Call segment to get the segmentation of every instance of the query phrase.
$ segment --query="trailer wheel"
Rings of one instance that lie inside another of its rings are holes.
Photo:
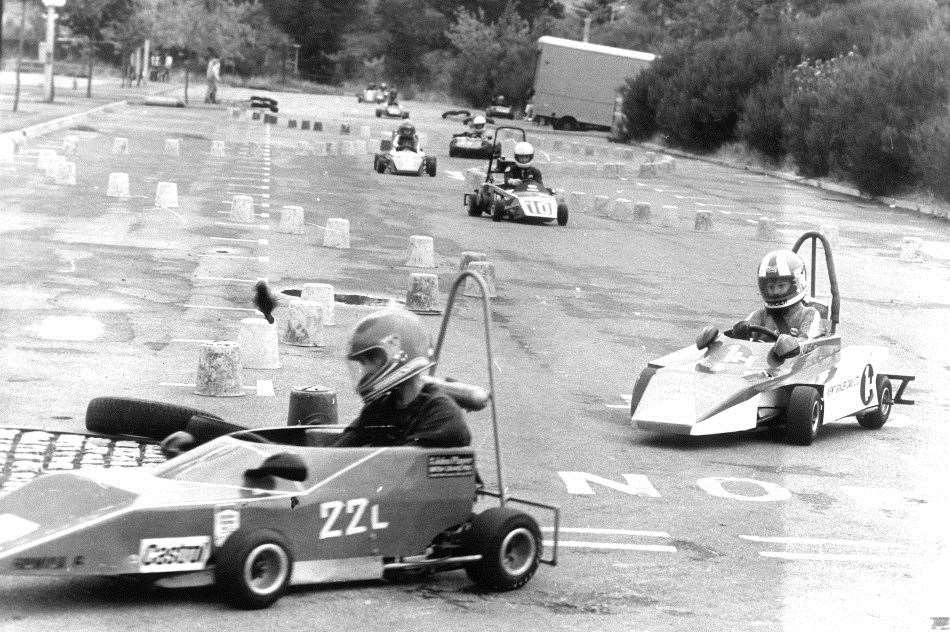
[[[786,440],[789,444],[806,446],[812,444],[818,433],[822,421],[823,411],[823,401],[817,389],[809,386],[796,386],[792,390],[786,410]]]
[[[111,397],[96,397],[88,403],[85,419],[86,426],[89,431],[109,435],[132,435],[161,440],[171,434],[185,429],[189,421],[195,416],[224,423],[219,416],[194,408],[161,402],[133,398]]]
[[[236,607],[244,609],[262,609],[270,606],[284,594],[292,574],[293,560],[289,546],[282,535],[272,530],[263,529],[247,532],[239,530],[231,534],[216,554],[215,582],[223,598]]]
[[[879,429],[885,424],[889,417],[891,411],[893,400],[893,392],[891,384],[886,375],[879,374],[876,379],[877,399],[877,405],[874,409],[856,415],[859,424],[863,427],[869,429]]]
[[[467,575],[478,585],[489,590],[508,591],[522,587],[533,577],[539,565],[542,540],[540,530],[535,520],[529,514],[506,507],[494,507],[474,516],[472,521],[471,551],[481,555],[482,559],[466,566]]]

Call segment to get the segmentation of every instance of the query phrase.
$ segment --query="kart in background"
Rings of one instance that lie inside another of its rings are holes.
[[[502,126],[495,130],[493,150],[488,159],[485,179],[473,193],[466,193],[463,197],[463,204],[470,216],[479,217],[485,213],[490,214],[494,222],[505,219],[546,223],[555,222],[564,227],[568,222],[569,212],[566,203],[557,197],[552,190],[531,182],[526,182],[515,185],[505,181],[504,172],[508,164],[501,154],[501,136],[504,130],[511,130],[520,136],[520,140],[526,140],[526,134],[523,128]]]
[[[392,103],[382,107],[376,107],[375,114],[377,118],[385,117],[386,118],[394,118],[405,119],[409,118],[409,114],[408,110],[403,109],[401,105],[397,103]]]
[[[631,422],[638,429],[664,434],[705,435],[771,428],[782,430],[788,444],[811,445],[823,424],[854,417],[862,427],[878,430],[886,423],[894,404],[914,404],[902,396],[913,376],[894,373],[888,364],[888,349],[880,346],[862,345],[844,346],[836,328],[839,321],[840,298],[831,250],[827,239],[818,232],[805,232],[792,247],[796,253],[806,241],[811,241],[811,296],[805,302],[820,311],[829,335],[806,341],[752,325],[752,332],[768,341],[740,340],[729,330],[720,335],[718,328],[709,325],[699,335],[694,345],[653,360],[642,371],[632,391]],[[821,242],[831,293],[831,309],[813,298],[816,290],[816,247]]]
[[[487,131],[480,136],[474,136],[466,132],[454,134],[449,143],[449,157],[476,158],[488,158],[494,155],[496,157],[500,155],[501,148],[495,145],[493,136]]]
[[[386,99],[386,92],[383,90],[375,86],[369,86],[357,95],[358,103],[383,103]]]

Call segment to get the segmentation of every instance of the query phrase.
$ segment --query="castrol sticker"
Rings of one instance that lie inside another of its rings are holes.
[[[191,536],[187,537],[163,538],[144,539],[140,541],[139,558],[139,573],[149,573],[188,571],[204,569],[210,556],[211,545],[209,536]]]

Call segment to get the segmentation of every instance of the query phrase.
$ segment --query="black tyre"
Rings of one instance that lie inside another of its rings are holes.
[[[193,416],[186,424],[184,430],[195,438],[196,444],[202,444],[222,436],[239,431],[248,430],[247,427],[227,422],[215,417],[209,417],[203,414]]]
[[[482,211],[481,207],[479,203],[479,196],[473,193],[469,199],[468,215],[474,217],[479,217],[482,215]]]
[[[529,514],[506,507],[494,507],[474,516],[472,523],[470,551],[481,555],[482,559],[466,567],[467,574],[479,586],[490,590],[501,591],[513,590],[522,587],[532,578],[539,564],[542,542],[540,530],[535,520]]]
[[[407,119],[409,118],[409,114],[408,112],[404,112],[401,114],[401,118],[403,119]]]
[[[578,130],[578,123],[574,118],[570,117],[562,117],[554,121],[553,126],[554,130],[574,131]]]
[[[504,215],[504,211],[505,205],[503,201],[497,198],[492,204],[492,214],[491,216],[493,221],[498,222],[502,220]]]
[[[362,96],[358,96],[358,103],[362,103],[363,101],[363,100]]]
[[[215,583],[223,598],[236,607],[244,609],[259,609],[269,607],[283,595],[292,576],[293,560],[290,548],[283,536],[275,531],[264,529],[255,531],[237,531],[231,534],[216,554]]]
[[[889,417],[892,406],[893,391],[889,379],[884,375],[878,375],[875,382],[877,393],[877,406],[873,409],[856,415],[859,424],[863,427],[869,429],[879,429],[885,424]]]
[[[98,397],[91,400],[87,407],[85,421],[87,429],[93,432],[111,435],[125,434],[151,438],[160,440],[173,433],[184,429],[194,415],[224,423],[220,417],[194,408],[166,403],[132,398],[112,397]]]
[[[449,150],[449,157],[453,157],[453,158],[458,156],[458,153],[454,146],[450,145]]]
[[[430,156],[426,158],[426,173],[431,177],[435,177],[437,173],[437,160],[435,156]]]
[[[821,425],[823,413],[823,399],[816,388],[809,386],[796,386],[792,390],[786,410],[786,441],[791,444],[804,446],[811,445],[816,437]]]
[[[562,202],[558,204],[557,209],[557,222],[559,226],[565,226],[568,222],[569,213],[566,204]]]
[[[383,113],[377,110],[375,114],[377,118],[381,118]]]

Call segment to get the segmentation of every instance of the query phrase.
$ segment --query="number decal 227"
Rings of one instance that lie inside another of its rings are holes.
[[[368,522],[363,520],[368,504],[368,500],[364,498],[357,498],[346,501],[328,501],[320,504],[320,517],[326,520],[320,531],[319,538],[323,539],[360,534],[365,532],[369,529],[374,530],[386,529],[390,523],[381,521],[379,517],[379,506],[374,504],[370,506]],[[343,512],[348,515],[349,519],[339,520]],[[341,527],[346,523],[345,530]]]

